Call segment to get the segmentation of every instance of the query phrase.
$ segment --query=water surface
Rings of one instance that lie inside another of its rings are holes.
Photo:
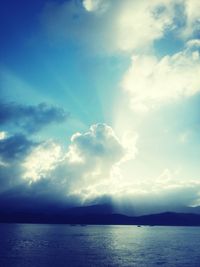
[[[0,224],[0,267],[32,267],[75,266],[79,267],[84,266],[111,266],[115,267],[119,266],[128,267],[136,266],[137,267],[144,266],[148,267],[161,266],[165,266],[196,267],[200,266],[200,228],[196,227],[157,227],[117,226],[79,226],[36,224]]]

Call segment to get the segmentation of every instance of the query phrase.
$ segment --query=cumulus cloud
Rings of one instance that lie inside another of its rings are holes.
[[[105,181],[110,181],[112,177],[113,171],[115,167],[126,155],[127,151],[126,149],[119,140],[111,127],[105,124],[97,124],[91,126],[88,132],[84,133],[77,133],[73,135],[71,139],[71,143],[66,154],[64,158],[55,169],[51,174],[51,177],[58,177],[62,183],[66,183],[66,186],[71,194],[76,194],[83,198],[87,198],[89,195],[94,193],[93,190],[95,188],[96,184],[100,184]]]
[[[29,133],[38,131],[47,125],[53,123],[59,123],[64,122],[68,118],[69,114],[65,112],[62,108],[59,108],[42,103],[38,105],[25,105],[19,104],[12,102],[14,103],[1,103],[0,106],[0,124],[3,125],[13,125],[20,129],[22,129],[28,132]]]
[[[143,55],[133,56],[131,65],[124,77],[122,82],[122,86],[125,91],[127,91],[131,98],[131,107],[136,110],[146,111],[150,108],[153,108],[165,103],[171,102],[180,98],[192,96],[200,91],[200,66],[199,53],[198,49],[193,48],[198,44],[197,40],[189,43],[190,50],[187,48],[180,52],[170,56],[165,56],[160,59],[155,56]]]
[[[121,167],[123,167],[124,160],[128,160],[127,156],[128,150],[119,139],[111,127],[105,124],[97,124],[91,126],[87,132],[83,133],[76,133],[72,136],[70,144],[66,152],[59,144],[52,141],[47,141],[39,143],[35,143],[22,136],[8,136],[0,140],[0,148],[1,160],[4,164],[0,164],[0,209],[8,208],[15,211],[18,210],[28,209],[39,211],[48,207],[53,207],[57,209],[70,206],[95,203],[96,204],[110,200],[117,211],[129,214],[139,214],[151,212],[155,212],[167,210],[178,210],[183,211],[186,206],[193,206],[198,204],[199,199],[200,185],[198,181],[184,181],[175,177],[170,171],[166,170],[156,179],[152,180],[140,181],[133,180],[128,182],[121,174]],[[15,145],[10,146],[11,142]]]
[[[72,136],[70,145],[65,152],[60,145],[52,141],[47,141],[38,143],[34,143],[23,136],[12,136],[0,140],[0,148],[1,158],[4,163],[1,167],[0,181],[1,187],[1,192],[8,198],[10,194],[21,199],[28,194],[30,196],[49,200],[51,199],[57,202],[63,202],[68,203],[69,199],[80,203],[93,194],[96,196],[95,190],[99,184],[110,183],[113,178],[117,182],[117,177],[115,168],[127,154],[127,148],[123,146],[111,127],[105,124],[97,124],[91,126],[88,132],[84,133],[76,133]]]
[[[113,130],[113,129],[105,124],[97,124],[91,126],[89,131],[83,134],[79,133],[74,134],[71,139],[72,143],[70,146],[70,151],[74,151],[74,153],[78,154],[79,157],[83,159],[84,163],[86,161],[88,157],[95,159],[100,159],[104,158],[107,163],[109,164],[109,162],[113,163],[119,161],[119,159],[123,156],[124,152],[123,148]],[[70,152],[68,155],[70,160]]]

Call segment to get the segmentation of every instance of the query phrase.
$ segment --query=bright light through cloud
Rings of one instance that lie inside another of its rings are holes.
[[[61,147],[53,143],[46,143],[44,144],[39,146],[34,149],[29,156],[28,156],[23,164],[23,166],[25,170],[23,177],[25,179],[26,179],[31,182],[35,182],[40,179],[46,177],[44,176],[48,176],[49,172],[53,170],[58,162],[61,156]]]
[[[158,202],[164,211],[181,207],[185,209],[198,204],[200,191],[199,186],[200,173],[199,169],[200,147],[199,133],[200,129],[199,109],[200,97],[200,0],[88,0],[78,1],[74,0],[50,1],[44,0],[41,6],[38,1],[32,1],[30,9],[28,1],[10,12],[10,5],[5,1],[5,7],[0,15],[6,28],[2,33],[2,45],[4,53],[0,65],[1,90],[0,107],[0,198],[4,204],[5,196],[12,202],[13,195],[21,200],[27,194],[34,203],[33,195],[40,199],[70,206],[99,204],[110,201],[119,207],[134,206],[138,214],[148,210],[159,211]]]

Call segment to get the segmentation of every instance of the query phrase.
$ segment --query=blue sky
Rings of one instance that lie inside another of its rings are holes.
[[[20,199],[27,193],[31,198],[35,193],[39,198],[65,203],[88,204],[97,202],[105,197],[111,198],[114,204],[121,206],[125,202],[136,208],[146,206],[149,211],[157,210],[156,203],[160,203],[164,210],[176,207],[199,206],[200,180],[199,174],[200,142],[199,136],[200,128],[200,59],[199,54],[200,42],[199,35],[200,3],[195,0],[160,0],[150,1],[127,0],[121,1],[115,0],[22,1],[2,1],[0,13],[0,36],[1,40],[0,59],[0,124],[0,168],[1,197],[6,194],[8,203],[12,203],[12,192],[19,188],[17,195]]]

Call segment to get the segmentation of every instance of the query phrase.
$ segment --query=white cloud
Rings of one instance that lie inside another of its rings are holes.
[[[2,140],[6,138],[7,137],[7,133],[4,131],[0,131],[0,140]]]
[[[173,28],[173,20],[176,12],[173,1],[169,0],[163,0],[145,1],[138,0],[134,1],[130,0],[126,0],[122,1],[118,0],[112,1],[114,0],[84,0],[82,5],[73,0],[59,4],[53,3],[46,5],[42,17],[42,23],[49,36],[58,38],[58,37],[78,40],[81,43],[83,43],[91,49],[97,51],[112,52],[123,51],[127,52],[135,50],[148,49],[154,41],[162,37],[167,30]]]
[[[157,179],[148,179],[144,181],[140,181],[136,179],[128,181],[121,171],[122,170],[124,161],[134,157],[135,153],[130,154],[129,150],[136,151],[136,135],[126,135],[123,140],[119,140],[112,128],[105,124],[97,124],[91,126],[87,132],[74,134],[71,139],[71,144],[64,154],[59,145],[51,141],[34,145],[28,153],[24,153],[18,160],[9,161],[9,165],[1,166],[1,192],[11,192],[11,197],[13,192],[19,199],[25,195],[30,193],[30,200],[34,202],[34,197],[40,198],[44,201],[60,201],[65,204],[70,200],[75,201],[78,206],[83,202],[88,203],[96,201],[104,196],[109,196],[118,208],[128,205],[131,207],[130,211],[134,211],[140,213],[149,211],[156,212],[167,208],[180,207],[197,204],[199,200],[200,185],[198,180],[183,181],[177,176],[180,175],[179,171],[172,172],[168,169],[164,170]],[[124,208],[119,211],[124,212]]]
[[[60,162],[51,175],[51,177],[59,177],[59,179],[66,182],[69,194],[77,194],[85,198],[94,193],[94,189],[98,185],[106,183],[110,184],[111,180],[117,178],[119,171],[117,166],[124,160],[130,159],[130,155],[128,159],[129,152],[127,146],[123,146],[122,142],[117,137],[111,127],[105,124],[96,124],[91,126],[88,132],[84,133],[76,133],[72,136],[70,144],[64,160]],[[135,143],[132,149],[134,150]]]
[[[42,23],[51,38],[60,37],[67,40],[71,39],[76,42],[87,47],[89,51],[93,50],[104,53],[126,52],[132,55],[132,62],[123,79],[122,84],[123,89],[128,92],[132,108],[136,110],[145,111],[179,99],[194,95],[200,91],[200,78],[199,45],[199,41],[195,35],[198,25],[199,4],[194,0],[156,0],[152,1],[140,0],[85,0],[81,2],[69,1],[61,3],[48,4],[43,12]],[[114,133],[109,134],[110,130],[104,125],[100,132],[105,134],[104,139],[96,133],[101,127],[93,127],[86,133],[78,133],[74,134],[64,160],[57,167],[51,175],[58,177],[60,182],[72,193],[88,198],[104,194],[119,195],[119,193],[126,195],[129,190],[136,195],[135,181],[126,186],[126,178],[121,175],[122,161],[133,157],[136,152],[135,143],[137,138],[125,138],[125,142],[118,139]],[[184,37],[182,41],[188,40],[185,50],[178,53],[160,58],[153,54],[152,47],[155,41],[163,38],[168,33],[172,33],[174,39]],[[128,119],[122,116],[120,123],[121,131],[124,132],[128,129],[135,129],[132,125],[132,118]],[[120,99],[120,107],[123,111],[127,108]],[[121,127],[126,119],[130,127]],[[155,192],[155,187],[148,198],[148,202]],[[144,188],[140,189],[148,195],[149,184],[145,192]],[[186,136],[181,137],[182,142],[186,142]],[[128,109],[127,117],[132,117]],[[165,190],[156,185],[158,190]],[[134,178],[134,170],[132,169]]]
[[[49,199],[51,195],[55,196],[58,195],[63,200],[67,201],[67,197],[75,195],[77,200],[82,200],[86,199],[92,195],[95,197],[99,193],[103,194],[107,187],[111,188],[121,178],[120,169],[122,163],[134,157],[136,149],[136,136],[126,136],[122,142],[116,135],[113,129],[109,126],[103,123],[99,123],[91,126],[87,132],[83,133],[76,133],[72,136],[70,145],[65,152],[60,145],[53,141],[49,141],[37,143],[29,140],[24,136],[19,135],[13,136],[0,140],[1,146],[0,167],[1,180],[0,178],[1,192],[5,191],[14,190],[19,186],[23,186],[22,190],[17,193],[21,197],[27,190],[41,196],[44,194]]]
[[[164,33],[172,27],[174,12],[172,6],[168,4],[170,1],[162,1],[123,1],[123,3],[120,7],[120,11],[117,13],[113,19],[114,21],[114,30],[113,39],[117,48],[118,49],[124,51],[140,50],[143,49],[148,50],[155,40],[159,39],[163,37]]]
[[[191,96],[199,92],[200,92],[200,63],[198,50],[194,50],[192,51],[187,49],[171,56],[165,56],[160,59],[154,56],[144,55],[133,56],[131,65],[124,77],[122,82],[122,86],[125,91],[127,91],[131,98],[131,107],[136,110],[141,110],[145,111],[158,106],[164,103],[166,103],[185,97]]]
[[[169,31],[174,33],[176,37],[185,40],[197,37],[200,27],[200,2],[197,0],[155,0],[151,1],[141,0],[85,0],[81,2],[73,0],[60,3],[53,2],[46,4],[45,8],[41,17],[42,25],[51,38],[73,39],[87,46],[90,51],[107,52],[118,52],[147,51],[151,50],[152,46],[155,41],[163,38]]]
[[[189,48],[199,48],[200,46],[200,40],[198,39],[192,39],[190,40],[186,43],[186,46]]]
[[[23,178],[25,179],[31,183],[36,181],[44,177],[47,177],[49,174],[55,167],[58,163],[61,158],[61,147],[58,145],[52,142],[45,142],[47,143],[42,143],[42,144],[35,147],[28,156],[27,156],[22,164],[23,169],[24,167],[24,171]]]
[[[88,131],[84,133],[75,133],[71,138],[71,142],[66,152],[61,151],[61,147],[52,141],[50,141],[36,145],[24,159],[19,163],[18,161],[18,169],[22,170],[21,175],[23,182],[28,184],[33,187],[37,184],[41,184],[45,188],[39,190],[49,191],[49,194],[54,193],[54,191],[59,192],[64,198],[70,195],[76,195],[77,199],[86,199],[91,196],[95,197],[99,193],[104,194],[103,190],[108,190],[105,188],[114,188],[114,184],[118,182],[121,178],[120,167],[126,161],[131,159],[135,156],[136,148],[136,135],[128,136],[121,141],[120,141],[111,127],[105,124],[100,123],[98,124],[92,125]],[[46,181],[43,185],[42,181]]]
[[[83,5],[85,9],[89,12],[100,11],[100,12],[104,12],[109,6],[110,0],[83,0]]]
[[[186,0],[181,2],[185,3],[184,4],[185,10],[184,8],[185,14],[185,27],[183,28],[182,35],[184,38],[188,38],[198,33],[200,29],[200,1],[198,0]]]
[[[89,131],[83,134],[79,133],[74,134],[71,139],[72,143],[71,147],[74,147],[81,156],[85,159],[85,161],[89,158],[91,159],[89,160],[98,159],[104,159],[107,163],[111,162],[111,164],[118,161],[123,156],[125,152],[119,140],[111,127],[105,124],[97,124],[91,126]]]
[[[98,9],[100,2],[99,0],[93,1],[95,0],[83,0],[83,6],[84,6],[86,10],[90,12],[90,11],[94,11],[94,10]]]

